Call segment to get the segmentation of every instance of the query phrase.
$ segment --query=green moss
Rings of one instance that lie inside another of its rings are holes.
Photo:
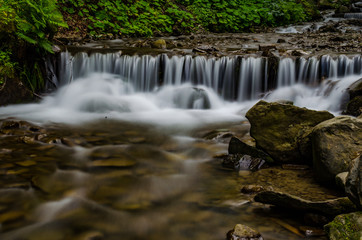
[[[360,240],[362,230],[361,221],[362,216],[362,212],[355,212],[357,213],[346,214],[340,215],[336,217],[333,221],[325,226],[325,230],[329,235],[330,239],[335,240]]]

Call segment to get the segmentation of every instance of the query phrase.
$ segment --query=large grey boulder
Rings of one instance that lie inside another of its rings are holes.
[[[348,171],[352,160],[359,156],[362,151],[362,119],[348,116],[341,116],[325,121],[317,125],[313,130],[312,134],[313,166],[317,180],[323,183],[327,183],[334,184],[335,176],[340,173]]]
[[[350,200],[356,204],[358,208],[362,209],[362,156],[361,156],[353,160],[351,164],[351,168],[347,176],[346,181],[345,189],[348,197],[350,198]]]
[[[273,103],[269,103],[264,101],[260,101],[250,109],[246,115],[251,124],[250,134],[256,141],[256,146],[270,155],[275,161],[280,163],[293,162],[297,162],[302,163],[311,162],[312,157],[311,144],[309,137],[313,127],[326,120],[333,118],[332,114],[326,111],[316,111],[298,107],[289,104]]]

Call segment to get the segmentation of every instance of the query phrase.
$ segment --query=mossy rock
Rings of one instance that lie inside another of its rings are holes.
[[[334,240],[358,240],[362,239],[362,212],[354,212],[354,213],[339,215],[331,222],[323,227],[328,234],[329,236],[329,239]]]
[[[256,141],[256,147],[262,150],[271,156],[276,162],[283,163],[291,162],[298,163],[312,163],[312,152],[311,143],[309,136],[314,126],[326,120],[333,118],[332,114],[326,111],[316,111],[298,107],[289,104],[271,103],[260,101],[250,109],[246,115],[251,124],[250,134]]]
[[[260,150],[255,147],[249,145],[243,142],[237,138],[236,137],[232,137],[229,143],[228,152],[230,154],[244,154],[249,155],[254,158],[260,158],[264,160],[269,163],[273,163],[274,161],[270,156],[261,150]]]

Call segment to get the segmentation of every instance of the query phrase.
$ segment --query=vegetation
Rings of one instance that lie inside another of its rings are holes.
[[[0,80],[2,82],[5,76],[9,78],[19,77],[34,91],[41,90],[43,81],[40,72],[40,67],[42,59],[45,53],[53,53],[51,40],[58,28],[67,26],[63,19],[61,14],[57,9],[57,4],[56,0],[0,0],[0,42],[2,43],[0,46]],[[14,73],[18,73],[16,77]]]
[[[114,35],[127,36],[150,36],[156,34],[183,34],[193,32],[199,29],[203,29],[214,32],[230,32],[253,31],[256,26],[274,26],[307,20],[311,18],[311,13],[304,7],[315,7],[295,0],[183,0],[115,0],[59,0],[60,8],[69,21],[75,16],[85,24],[87,33],[92,36],[111,33]],[[82,31],[79,25],[74,27],[76,31]]]

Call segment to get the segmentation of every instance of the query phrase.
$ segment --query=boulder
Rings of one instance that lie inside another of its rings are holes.
[[[318,213],[329,216],[335,216],[340,214],[352,212],[357,210],[354,204],[346,197],[329,200],[321,201],[312,201],[306,200],[296,196],[285,193],[273,191],[264,191],[257,194],[254,198],[255,202],[260,202],[266,204],[271,204],[283,208],[306,212],[311,212]]]
[[[240,224],[236,224],[238,225],[235,225],[234,229],[229,231],[227,234],[227,240],[263,240],[263,239],[260,233],[257,231],[247,226]]]
[[[330,240],[339,240],[343,239],[354,240],[358,240],[362,239],[362,212],[355,212],[353,213],[340,215],[336,217],[333,221],[328,224],[324,226],[324,228],[328,235]]]
[[[260,158],[270,163],[274,162],[272,158],[264,152],[261,150],[247,144],[243,142],[237,138],[236,137],[232,137],[229,143],[229,145],[228,150],[229,154],[245,154],[255,158]]]
[[[312,161],[312,154],[311,143],[309,137],[313,127],[326,120],[333,118],[333,115],[326,111],[319,111],[309,110],[305,108],[300,108],[289,104],[271,103],[260,101],[245,114],[251,124],[250,134],[256,141],[256,147],[264,151],[272,157],[275,161],[280,163],[293,162],[299,162],[307,163]]]
[[[362,156],[360,156],[352,161],[351,168],[347,176],[346,181],[345,188],[347,195],[350,199],[351,201],[355,203],[358,208],[362,209]]]
[[[362,119],[346,116],[340,116],[335,118],[325,121],[317,125],[313,130],[312,134],[313,166],[315,175],[318,176],[317,180],[323,183],[335,184],[335,175],[349,170],[349,166],[352,161],[361,154],[362,136]]]

